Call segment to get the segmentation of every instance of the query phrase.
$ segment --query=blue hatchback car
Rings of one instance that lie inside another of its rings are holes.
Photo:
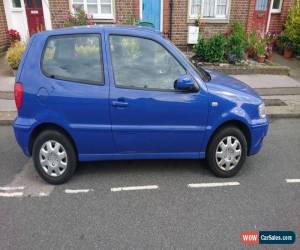
[[[93,26],[63,29],[38,33],[32,37],[18,69],[15,87],[15,98],[18,114],[13,126],[17,141],[26,155],[32,157],[37,171],[43,179],[52,184],[59,184],[67,181],[74,173],[78,161],[116,160],[127,159],[197,159],[206,158],[211,170],[219,177],[231,177],[239,171],[247,156],[258,153],[268,129],[268,122],[263,101],[249,86],[226,75],[200,68],[195,68],[183,54],[159,33],[147,28],[122,26]]]

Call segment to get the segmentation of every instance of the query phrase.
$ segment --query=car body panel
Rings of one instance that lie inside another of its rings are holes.
[[[111,118],[113,135],[116,143],[118,153],[161,153],[165,154],[170,153],[184,153],[188,152],[192,153],[199,154],[201,146],[201,142],[205,132],[205,126],[207,121],[208,105],[207,97],[204,91],[195,92],[148,90],[116,87],[109,50],[109,36],[115,34],[131,36],[136,36],[136,33],[131,30],[106,31],[106,43],[107,59],[110,76],[110,103],[120,100],[129,105],[125,107],[114,107],[111,104]],[[154,40],[170,52],[172,47],[161,36],[157,36]],[[153,40],[153,34],[143,34],[138,37]],[[184,63],[179,54],[173,54],[176,60],[182,64]]]

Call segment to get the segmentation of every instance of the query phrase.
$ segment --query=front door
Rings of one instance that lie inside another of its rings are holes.
[[[160,30],[160,25],[161,19],[160,21],[161,11],[161,1],[163,0],[141,0],[142,2],[142,21],[144,22],[148,22],[153,24],[156,30]]]
[[[30,36],[35,33],[41,31],[43,31],[45,28],[43,11],[42,2],[42,0],[25,0],[26,16],[27,14],[28,27]]]
[[[190,153],[195,157],[199,154],[207,117],[207,99],[202,93],[184,92],[179,92],[174,90],[174,81],[182,75],[188,74],[186,70],[164,46],[152,40],[139,37],[120,35],[110,35],[108,40],[110,44],[110,55],[112,63],[113,76],[110,93],[111,111],[111,117],[113,134],[119,153],[131,153],[154,154],[163,156],[166,154],[172,153],[176,156],[180,157],[181,153],[185,154]]]

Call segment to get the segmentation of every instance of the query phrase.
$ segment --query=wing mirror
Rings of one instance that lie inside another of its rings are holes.
[[[174,83],[174,87],[176,90],[187,91],[193,92],[198,91],[198,87],[197,86],[194,82],[192,78],[188,75],[181,75]]]

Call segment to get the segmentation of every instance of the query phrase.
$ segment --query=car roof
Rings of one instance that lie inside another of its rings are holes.
[[[158,35],[162,36],[162,33],[150,27],[127,25],[113,25],[106,24],[102,25],[96,25],[80,26],[76,26],[51,30],[40,32],[35,34],[35,36],[42,36],[47,35],[45,36],[58,35],[74,33],[82,33],[97,32],[106,30],[110,32],[114,32],[114,31],[118,32],[123,31],[132,31],[132,32],[137,34],[146,33],[151,33],[154,35]]]

